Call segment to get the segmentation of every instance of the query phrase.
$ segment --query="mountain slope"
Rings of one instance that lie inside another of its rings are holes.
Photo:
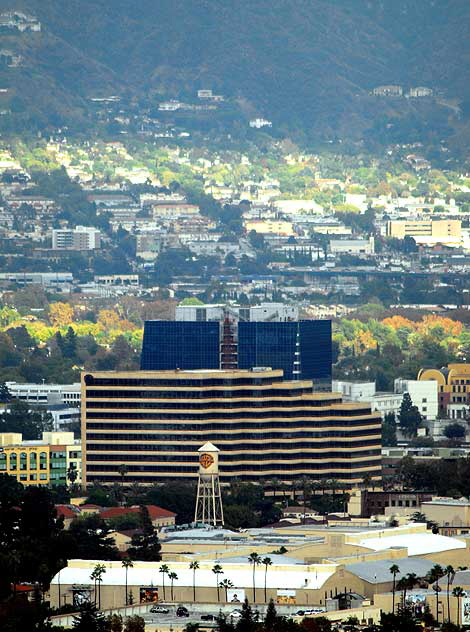
[[[470,97],[470,46],[469,42],[470,4],[465,0],[193,0],[69,0],[21,0],[11,5],[36,15],[43,23],[43,33],[9,37],[24,53],[29,66],[16,73],[23,84],[23,95],[27,102],[37,94],[37,79],[50,85],[49,99],[53,102],[64,100],[73,108],[81,108],[85,97],[112,92],[147,95],[153,98],[193,94],[197,88],[210,87],[228,96],[245,98],[261,113],[292,125],[298,124],[334,128],[340,120],[366,123],[378,106],[365,96],[374,86],[382,84],[427,85],[444,91],[449,97],[464,100]],[[391,105],[380,104],[381,115]]]

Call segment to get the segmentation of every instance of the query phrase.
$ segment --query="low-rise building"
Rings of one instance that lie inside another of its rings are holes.
[[[52,229],[52,250],[69,250],[84,251],[98,249],[100,248],[100,232],[97,228],[93,227],[78,226],[74,229]]]
[[[466,363],[452,363],[447,366],[439,369],[429,368],[422,368],[418,374],[418,381],[434,381],[438,390],[438,403],[440,411],[451,416],[451,418],[456,419],[465,417],[468,408],[470,404],[470,364]]]
[[[67,473],[69,468],[72,464],[77,473],[76,484],[81,484],[81,440],[75,440],[73,432],[43,432],[41,440],[23,440],[21,433],[0,433],[0,473],[6,473],[14,477],[24,485],[68,485]]]
[[[330,254],[342,254],[365,255],[370,255],[374,254],[374,237],[372,236],[368,239],[346,239],[330,240],[329,245]]]

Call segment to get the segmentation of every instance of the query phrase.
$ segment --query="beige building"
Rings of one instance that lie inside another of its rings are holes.
[[[427,520],[435,522],[440,527],[449,527],[449,529],[440,529],[445,535],[466,534],[470,534],[470,501],[465,498],[457,499],[434,497],[431,501],[423,502],[420,511],[426,516]]]
[[[344,593],[357,593],[372,602],[377,594],[391,592],[394,580],[389,567],[396,563],[400,570],[398,577],[413,572],[419,577],[425,577],[435,563],[457,565],[470,563],[470,552],[465,540],[437,535],[425,530],[427,525],[413,523],[396,528],[356,527],[350,523],[348,527],[321,528],[302,525],[275,529],[254,529],[241,533],[218,529],[189,529],[185,531],[165,531],[161,534],[163,561],[177,576],[171,592],[169,579],[160,572],[161,562],[134,562],[134,567],[128,570],[128,590],[132,592],[134,603],[153,601],[184,603],[197,602],[230,605],[247,597],[250,601],[262,604],[272,598],[276,603],[325,607],[328,601]],[[93,599],[94,587],[90,575],[97,562],[92,560],[70,560],[67,567],[52,579],[50,592],[51,604],[56,606],[60,584],[62,602],[73,603],[84,597]],[[101,587],[101,600],[103,608],[113,608],[125,604],[125,571],[120,561],[104,561],[106,570]],[[255,594],[253,594],[253,567],[247,557],[253,552],[269,557],[272,563],[255,567]],[[222,567],[218,580],[228,580],[234,585],[227,593],[220,587],[212,569],[216,563]],[[281,544],[289,551],[284,556],[275,551]],[[194,574],[190,564],[197,560],[199,567]]]
[[[387,223],[387,236],[402,239],[407,236],[412,237],[417,241],[441,243],[456,241],[460,242],[462,238],[461,224],[461,220],[431,220],[433,219],[417,220],[410,219],[408,220],[392,220]]]

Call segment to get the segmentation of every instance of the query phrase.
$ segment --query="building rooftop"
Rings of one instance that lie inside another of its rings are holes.
[[[433,561],[416,557],[414,558],[404,558],[396,559],[374,560],[354,563],[345,565],[345,569],[362,579],[370,583],[377,584],[388,582],[393,580],[393,576],[390,572],[390,567],[396,564],[400,570],[396,576],[397,580],[405,576],[409,573],[414,573],[419,577],[424,577],[434,565]]]
[[[393,535],[381,537],[364,538],[359,541],[359,546],[377,551],[388,549],[394,547],[407,547],[409,556],[415,556],[447,551],[455,549],[466,548],[465,543],[455,538],[429,533],[405,533],[403,534]]]

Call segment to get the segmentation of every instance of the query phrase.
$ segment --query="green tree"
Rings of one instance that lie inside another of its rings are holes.
[[[226,578],[219,583],[219,587],[223,589],[225,592],[225,601],[228,602],[228,589],[232,588],[233,587],[233,583],[228,579]]]
[[[142,505],[140,508],[141,526],[141,532],[133,535],[131,541],[131,545],[128,550],[129,555],[133,560],[156,561],[161,561],[161,545],[158,537],[158,533],[153,524],[150,517],[149,512],[146,506]]]
[[[219,564],[215,564],[212,569],[212,571],[215,575],[216,579],[217,595],[217,600],[220,601],[219,586],[218,576],[224,572],[221,565]]]
[[[168,565],[164,564],[162,564],[159,568],[159,573],[163,574],[162,575],[162,580],[163,596],[164,600],[166,600],[165,587],[165,576],[170,572],[169,569]]]
[[[265,603],[267,603],[267,576],[268,566],[272,565],[272,559],[268,557],[264,557],[261,561],[261,563],[265,566],[264,587],[264,593]]]
[[[199,563],[195,560],[191,561],[189,566],[190,568],[193,572],[193,601],[196,602],[196,572],[199,568]]]
[[[460,625],[461,618],[460,607],[460,599],[466,595],[465,591],[459,586],[455,586],[452,592],[452,595],[457,598],[457,624]]]
[[[447,579],[447,588],[446,592],[447,604],[447,620],[451,622],[450,611],[450,586],[454,579],[455,575],[455,571],[452,565],[448,565],[445,569],[445,575]]]
[[[5,382],[0,382],[0,403],[6,403],[10,402],[12,398],[9,390]]]
[[[254,552],[249,555],[248,560],[251,565],[252,563],[253,569],[253,603],[256,603],[256,580],[255,576],[256,566],[260,564],[261,564],[261,557],[255,552]]]
[[[138,615],[134,615],[126,618],[125,623],[124,632],[145,632],[145,620]]]
[[[446,425],[444,429],[444,434],[448,439],[453,440],[460,441],[465,439],[465,427],[461,424],[456,422]]]
[[[78,617],[74,617],[73,628],[76,632],[109,632],[110,628],[109,623],[104,615],[98,611],[95,605],[91,603],[84,603],[80,609],[80,613]]]
[[[395,613],[395,602],[396,580],[396,575],[400,572],[399,567],[395,564],[394,564],[389,568],[390,572],[393,576],[392,597],[392,613]]]
[[[404,393],[398,417],[400,426],[404,434],[409,437],[416,436],[418,427],[421,425],[422,419],[417,407],[413,405],[411,398],[409,393]]]
[[[174,585],[174,581],[178,579],[178,576],[176,572],[172,572],[172,571],[168,573],[168,578],[170,579],[171,585],[171,599],[173,602],[174,598],[174,594],[173,591]]]
[[[125,570],[125,601],[126,607],[128,604],[128,570],[129,568],[133,568],[134,565],[130,557],[127,557],[122,560],[121,564],[122,566]]]
[[[396,421],[394,412],[388,412],[384,417],[382,428],[382,442],[384,446],[390,446],[392,447],[397,445],[396,426]]]

